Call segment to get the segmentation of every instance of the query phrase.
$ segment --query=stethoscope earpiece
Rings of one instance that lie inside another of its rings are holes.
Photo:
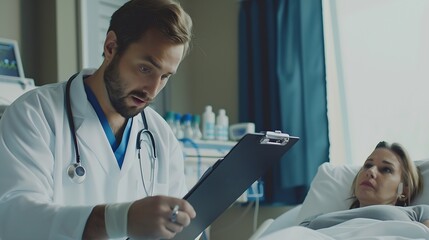
[[[83,182],[86,176],[86,172],[85,168],[81,165],[77,163],[71,163],[67,169],[67,171],[68,175],[73,182],[79,184]]]

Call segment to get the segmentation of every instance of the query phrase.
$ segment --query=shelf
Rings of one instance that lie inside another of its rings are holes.
[[[237,142],[229,141],[221,141],[209,140],[211,141],[203,140],[181,140],[183,151],[186,157],[200,157],[219,158],[223,157],[234,147]]]

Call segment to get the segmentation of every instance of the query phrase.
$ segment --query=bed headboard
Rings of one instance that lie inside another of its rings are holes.
[[[304,201],[301,209],[296,220],[297,224],[309,217],[319,214],[348,209],[353,201],[350,199],[351,193],[351,185],[354,177],[357,173],[361,166],[353,166],[347,165],[335,166],[329,163],[325,163],[320,166],[316,175],[313,180],[308,193]],[[424,182],[424,189],[422,194],[413,201],[412,205],[423,204],[429,204],[429,159],[414,162],[420,168]]]

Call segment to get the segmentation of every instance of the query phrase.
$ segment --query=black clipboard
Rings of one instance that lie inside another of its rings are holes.
[[[193,188],[184,197],[194,208],[197,214],[196,218],[192,219],[191,223],[173,238],[175,240],[191,240],[196,238],[211,224],[257,180],[267,172],[272,167],[274,163],[278,162],[299,139],[298,137],[294,137],[278,131],[273,132],[269,131],[264,133],[254,133],[245,135],[230,151],[223,159],[220,159],[207,170]]]

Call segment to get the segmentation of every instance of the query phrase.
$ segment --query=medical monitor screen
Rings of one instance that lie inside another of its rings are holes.
[[[19,64],[17,58],[15,54],[15,45],[10,43],[4,43],[0,42],[0,75],[3,75],[15,77],[20,77],[19,66]]]

